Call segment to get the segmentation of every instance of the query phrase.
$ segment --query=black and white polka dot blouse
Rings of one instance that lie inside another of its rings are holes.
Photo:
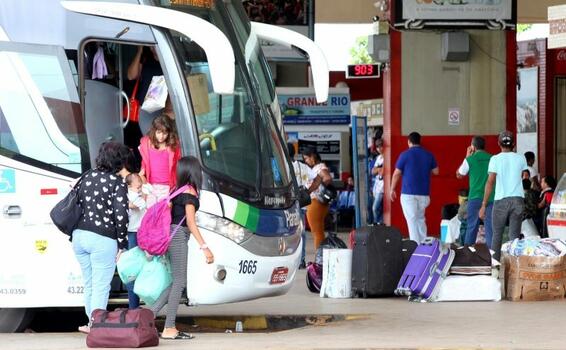
[[[127,192],[127,187],[121,176],[94,169],[89,171],[83,176],[79,189],[79,202],[83,210],[83,215],[78,224],[78,229],[87,230],[117,240],[119,249],[123,249],[127,248],[128,205]]]

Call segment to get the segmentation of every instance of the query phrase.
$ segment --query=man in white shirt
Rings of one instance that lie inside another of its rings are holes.
[[[499,145],[502,151],[490,159],[488,167],[488,178],[485,189],[482,205],[479,212],[479,217],[485,220],[485,213],[494,185],[495,187],[495,194],[492,212],[492,222],[493,236],[491,248],[494,252],[494,258],[499,261],[501,254],[502,236],[507,220],[509,220],[509,238],[512,240],[518,237],[521,232],[522,219],[524,208],[524,191],[522,185],[522,171],[527,169],[527,165],[525,157],[513,152],[514,142],[514,135],[509,131],[505,131],[499,134]]]
[[[529,172],[530,179],[532,184],[531,188],[537,191],[540,191],[541,189],[540,181],[540,177],[538,172],[534,166],[535,160],[535,156],[534,152],[528,151],[524,153],[524,154],[527,164],[527,169]]]

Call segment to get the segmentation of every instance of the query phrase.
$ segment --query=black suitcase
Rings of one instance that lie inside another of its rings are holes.
[[[410,258],[417,247],[418,246],[417,242],[414,241],[409,239],[404,239],[402,242],[402,260],[403,272],[407,265],[410,259]]]
[[[385,296],[389,296],[393,295],[403,271],[402,246],[402,237],[400,232],[396,228],[380,225],[376,226],[368,226],[357,229],[355,233],[352,261],[352,291],[354,296],[368,297]]]

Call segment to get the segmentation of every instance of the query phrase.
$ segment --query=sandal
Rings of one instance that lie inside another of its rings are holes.
[[[84,334],[88,334],[90,333],[90,329],[89,325],[86,325],[78,327],[78,331]]]
[[[161,335],[160,337],[161,339],[178,340],[184,340],[193,339],[194,337],[194,335],[185,332],[179,331],[178,331],[176,335],[172,337],[168,337]]]

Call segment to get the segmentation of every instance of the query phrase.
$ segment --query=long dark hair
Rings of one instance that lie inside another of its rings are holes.
[[[165,142],[168,147],[173,148],[178,147],[178,136],[175,122],[171,118],[166,115],[162,114],[155,118],[152,122],[148,135],[151,141],[152,145],[156,148],[158,147],[158,143],[156,137],[156,132],[159,130],[168,134],[167,138]]]
[[[313,157],[316,163],[320,163],[322,161],[320,155],[315,148],[313,148],[309,147],[303,151],[303,156],[312,157]]]
[[[186,185],[191,185],[198,191],[202,188],[202,171],[201,166],[197,158],[190,156],[186,156],[179,159],[177,163],[177,177],[176,182],[178,187]]]
[[[128,147],[121,143],[114,141],[109,141],[101,144],[96,160],[96,168],[100,171],[112,173],[116,173],[123,169],[127,165],[128,160],[131,156],[131,151]]]

